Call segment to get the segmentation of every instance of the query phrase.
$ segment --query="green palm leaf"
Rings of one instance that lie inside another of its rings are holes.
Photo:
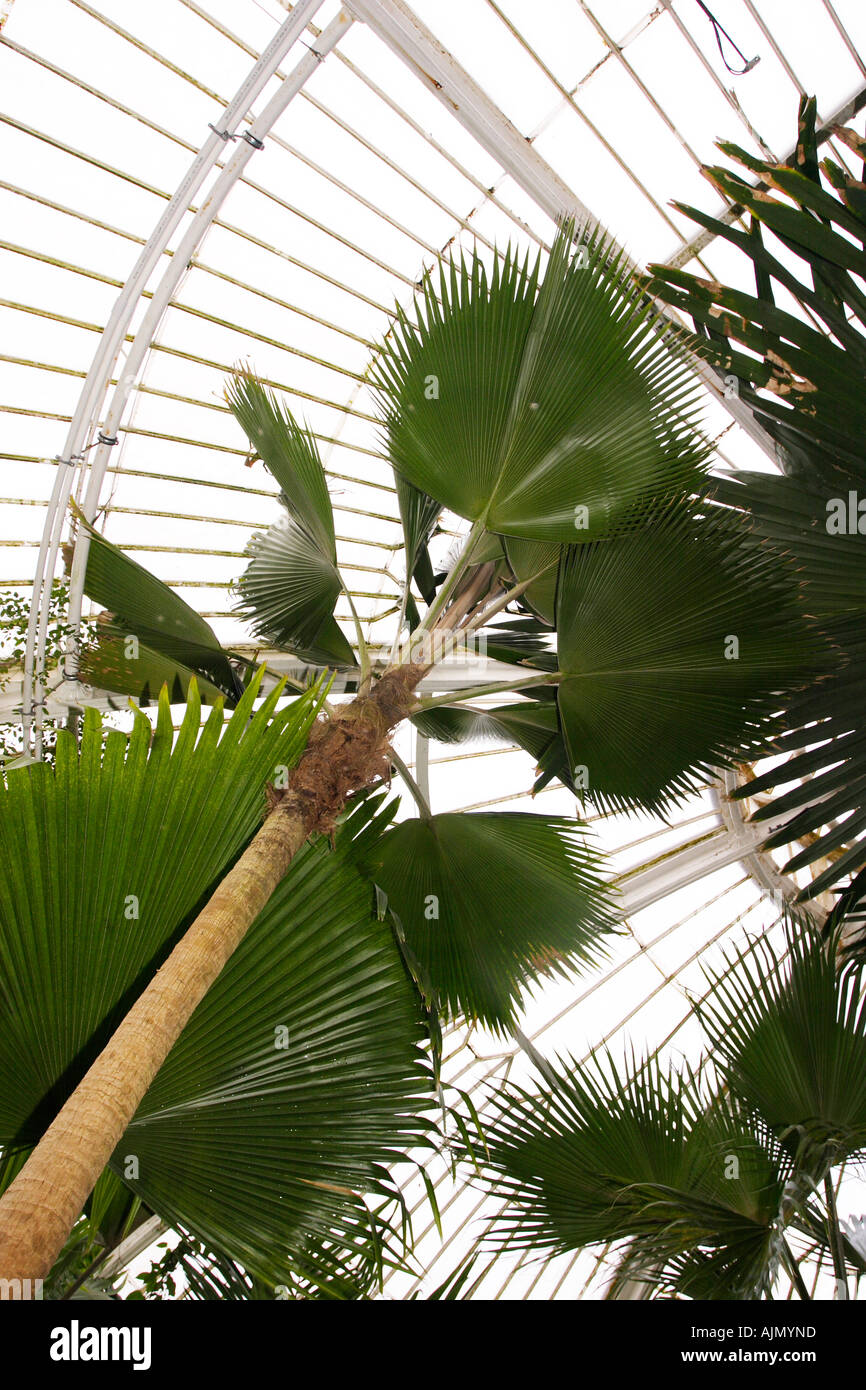
[[[518,582],[522,582],[536,575],[540,576],[525,592],[525,601],[550,626],[555,625],[556,595],[559,567],[560,547],[554,544],[513,538],[506,539],[505,549],[508,560]]]
[[[866,646],[863,624],[864,566],[858,502],[864,476],[866,301],[861,285],[866,237],[862,184],[828,160],[819,168],[815,132],[816,102],[804,97],[800,104],[797,151],[791,167],[760,161],[733,145],[721,145],[725,153],[760,177],[758,191],[725,169],[707,169],[708,177],[754,214],[750,235],[684,205],[680,210],[742,251],[754,263],[755,296],[657,265],[647,287],[692,316],[698,335],[693,344],[738,391],[777,446],[788,479],[750,473],[713,487],[719,500],[752,514],[758,533],[788,550],[797,562],[809,611],[817,615],[833,644],[837,660],[818,686],[798,693],[786,704],[787,730],[778,741],[778,751],[787,755],[736,794],[746,796],[787,787],[754,816],[757,821],[789,813],[786,825],[765,841],[769,849],[799,838],[806,841],[785,867],[791,873],[826,861],[800,896],[805,900],[835,885],[866,864],[866,817],[863,812],[866,760],[860,708]],[[774,298],[774,282],[801,300],[817,323],[781,309]],[[770,252],[761,234],[762,225],[772,230],[791,254],[783,262]],[[853,130],[836,132],[857,151],[863,143]]]
[[[241,692],[240,684],[221,645],[207,622],[168,586],[96,531],[78,512],[78,520],[90,539],[83,591],[112,615],[105,629],[106,643],[99,639],[84,656],[85,665],[97,684],[102,673],[114,682],[104,688],[139,695],[163,672],[162,679],[178,680],[185,691],[193,675],[204,678],[210,697],[214,687],[234,702]],[[114,642],[121,638],[125,649],[127,636],[135,636],[145,650],[137,657],[118,654]]]
[[[338,1239],[307,1239],[304,1257],[296,1256],[294,1266],[283,1274],[280,1285],[250,1274],[236,1260],[209,1249],[187,1232],[142,1278],[148,1297],[182,1298],[193,1301],[356,1300],[372,1297],[380,1290],[387,1259],[387,1247],[396,1235],[384,1220],[367,1210],[357,1221],[354,1240],[351,1224],[346,1221]]]
[[[131,1154],[137,1157],[139,1176],[129,1185],[170,1224],[181,1223],[208,1246],[229,1255],[247,1270],[275,1283],[291,1269],[334,1282],[337,1253],[346,1255],[371,1220],[361,1194],[394,1194],[386,1166],[426,1139],[421,1109],[429,1104],[430,1074],[419,1047],[423,1040],[419,1000],[405,972],[390,928],[373,916],[371,888],[355,867],[357,821],[367,826],[380,798],[358,807],[338,837],[336,854],[323,841],[307,846],[191,1020],[156,1079],[112,1160],[115,1170],[123,1174]]]
[[[704,168],[705,175],[726,195],[753,214],[751,235],[684,204],[677,205],[684,214],[738,248],[753,262],[757,294],[753,296],[661,265],[653,265],[646,288],[693,317],[697,335],[692,345],[727,379],[736,376],[738,392],[778,447],[785,471],[820,481],[839,496],[844,473],[854,473],[863,484],[866,413],[862,381],[866,360],[866,298],[860,285],[866,268],[866,228],[860,182],[826,160],[821,167],[834,193],[822,187],[815,137],[816,102],[804,96],[800,104],[797,151],[791,167],[757,160],[735,145],[722,143],[720,149],[759,177],[758,189],[720,166]],[[816,326],[778,306],[773,295],[773,281],[802,301],[818,322]],[[787,250],[784,261],[770,252],[761,234],[762,227],[769,229]],[[858,135],[843,128],[838,134],[857,148]]]
[[[694,1078],[687,1072],[664,1071],[655,1059],[621,1073],[609,1055],[581,1067],[574,1063],[544,1068],[548,1085],[537,1094],[510,1085],[497,1096],[492,1120],[485,1125],[486,1151],[481,1166],[496,1195],[509,1203],[499,1218],[493,1241],[515,1248],[556,1254],[606,1242],[630,1241],[627,1260],[619,1274],[659,1282],[673,1275],[682,1256],[700,1249],[715,1269],[715,1298],[721,1284],[739,1298],[758,1297],[773,1278],[775,1225],[784,1191],[785,1168],[773,1146],[751,1132],[736,1109],[722,1099],[705,1106]]]
[[[131,695],[140,706],[145,707],[156,701],[163,686],[167,686],[172,704],[181,704],[187,702],[191,685],[195,685],[203,703],[213,705],[225,698],[225,692],[201,674],[140,642],[133,648],[129,642],[129,635],[112,622],[99,622],[96,640],[87,644],[81,651],[79,669],[82,680],[105,691]]]
[[[372,371],[393,466],[413,485],[461,515],[504,535],[551,541],[580,541],[604,536],[631,507],[652,496],[690,490],[708,453],[694,429],[696,382],[679,356],[663,344],[657,321],[644,296],[632,286],[629,270],[599,229],[590,232],[575,255],[572,250],[573,227],[567,224],[556,238],[541,287],[539,263],[521,265],[511,250],[496,258],[489,277],[479,257],[441,265],[437,285],[428,274],[413,322],[402,312]]]
[[[193,1016],[142,1103],[112,1161],[113,1170],[150,1209],[271,1284],[295,1270],[333,1287],[372,1218],[363,1194],[394,1199],[385,1165],[424,1139],[431,1075],[419,1048],[423,1038],[420,1004],[389,928],[373,915],[371,889],[355,865],[390,818],[379,797],[357,807],[338,834],[336,853],[324,842],[310,843]],[[156,735],[141,715],[129,735],[103,730],[96,711],[87,710],[80,757],[71,734],[60,731],[55,768],[42,764],[10,774],[0,797],[0,847],[12,867],[0,886],[0,1066],[8,1080],[0,1099],[0,1145],[11,1154],[31,1147],[206,897],[257,829],[265,810],[264,786],[297,761],[321,699],[313,691],[277,713],[278,686],[254,715],[258,676],[223,729],[222,710],[214,709],[200,734],[196,691],[175,741],[166,692],[162,693]]]
[[[517,744],[538,759],[559,730],[555,704],[524,700],[482,711],[460,706],[444,706],[413,717],[412,722],[423,735],[444,743],[453,744],[477,740],[494,739]]]
[[[797,563],[809,611],[818,614],[825,625],[833,619],[866,611],[866,535],[848,527],[848,493],[857,489],[857,477],[840,473],[832,492],[846,508],[841,530],[837,523],[839,510],[826,486],[815,479],[741,471],[730,479],[713,479],[712,496],[720,502],[743,512],[751,519],[757,535],[789,553]]]
[[[551,645],[552,635],[548,624],[537,616],[529,615],[484,625],[482,632],[488,657],[511,664],[519,664],[545,671],[554,672],[557,668],[555,651]],[[553,692],[547,687],[541,687],[537,695],[546,692],[553,699]]]
[[[287,515],[281,522],[252,537],[245,552],[251,561],[238,582],[239,610],[250,622],[256,635],[268,644],[290,650],[311,663],[341,667],[355,666],[354,652],[332,615],[342,582],[336,568],[302,527]]]
[[[228,385],[225,397],[255,450],[279,484],[286,514],[278,523],[252,537],[245,552],[251,561],[238,582],[239,611],[249,620],[256,635],[269,644],[288,650],[311,663],[340,667],[355,666],[353,650],[333,617],[337,597],[344,586],[338,570],[333,514],[324,469],[312,431],[300,427],[286,406],[265,386],[249,374],[241,374]]]
[[[302,751],[318,702],[311,693],[275,714],[278,686],[255,715],[252,711],[261,677],[252,682],[224,729],[222,708],[214,707],[198,739],[199,705],[195,688],[175,744],[167,692],[161,694],[156,731],[141,714],[128,737],[117,730],[104,731],[97,711],[86,710],[80,755],[73,735],[59,731],[55,767],[40,764],[10,773],[0,793],[0,845],[9,869],[0,884],[0,991],[5,1019],[0,1038],[0,1064],[7,1079],[0,1101],[0,1142],[13,1148],[31,1144],[95,1056],[210,887],[223,874],[260,824],[264,811],[264,787],[278,766],[291,767]]]
[[[613,929],[609,891],[600,876],[600,861],[575,822],[563,818],[509,813],[474,813],[405,821],[382,838],[367,861],[367,870],[384,893],[427,980],[453,1015],[462,1014],[501,1032],[514,1024],[522,990],[547,971],[565,972],[577,965],[594,962],[603,952],[603,935]]]
[[[807,479],[742,473],[736,481],[716,483],[713,494],[726,504],[746,510],[761,534],[777,545],[782,545],[796,558],[808,608],[818,616],[833,645],[833,663],[818,685],[793,695],[786,707],[786,730],[777,741],[777,749],[787,755],[734,792],[735,797],[755,796],[776,788],[777,795],[754,815],[755,822],[786,815],[785,825],[766,839],[768,849],[802,838],[804,845],[784,866],[790,873],[825,860],[825,866],[801,892],[801,898],[814,897],[866,863],[866,817],[863,810],[863,790],[866,785],[866,737],[862,725],[862,690],[866,672],[866,539],[855,530],[828,528],[828,499],[821,483]],[[840,483],[840,499],[847,511],[849,491],[857,492],[854,475]]]
[[[443,706],[412,717],[412,721],[423,735],[447,744],[457,744],[474,740],[495,739],[520,746],[537,760],[536,779],[532,789],[533,796],[555,778],[571,791],[584,798],[587,794],[582,768],[572,769],[560,727],[555,690],[550,686],[537,688],[536,698],[517,700],[511,704],[482,711],[462,706]],[[502,651],[488,644],[488,654],[503,659]]]
[[[797,1161],[798,1168],[818,1180],[829,1166],[866,1150],[866,1013],[861,988],[861,968],[851,963],[838,970],[833,951],[801,926],[791,923],[788,930],[789,962],[781,968],[767,942],[760,939],[735,955],[725,973],[708,975],[713,989],[699,1013],[727,1083],[746,1105],[760,1114]]]
[[[818,663],[820,647],[802,612],[793,575],[769,546],[756,546],[742,520],[715,508],[676,505],[647,516],[641,525],[610,540],[571,548],[563,560],[558,593],[559,664],[566,676],[559,688],[559,711],[570,768],[582,767],[588,796],[603,807],[660,809],[691,792],[716,764],[742,759],[746,750],[764,746],[785,692],[803,683]]]
[[[279,401],[275,394],[249,373],[235,376],[226,389],[226,400],[253,447],[279,485],[290,513],[332,564],[336,564],[336,547],[333,514],[324,471],[315,438],[310,430],[299,426],[286,406]]]
[[[395,480],[399,507],[404,536],[407,576],[414,578],[425,602],[430,603],[435,595],[435,585],[432,567],[427,549],[427,545],[442,509],[439,502],[416,489],[400,475],[396,473]]]

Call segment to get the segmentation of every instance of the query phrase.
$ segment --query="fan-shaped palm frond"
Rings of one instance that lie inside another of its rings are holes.
[[[291,517],[287,515],[283,520],[251,539],[246,551],[249,563],[237,586],[239,609],[249,620],[257,636],[274,647],[290,650],[314,664],[347,667],[355,666],[355,657],[350,645],[333,617],[333,609],[343,585],[335,566]]]
[[[744,510],[760,534],[790,552],[798,565],[806,605],[818,618],[831,643],[832,660],[820,683],[793,695],[786,706],[786,728],[777,741],[777,750],[785,756],[734,791],[734,798],[752,797],[776,788],[776,796],[753,814],[754,821],[785,816],[785,825],[766,838],[767,849],[801,838],[805,843],[784,865],[789,873],[829,859],[801,893],[802,898],[814,897],[866,863],[866,818],[863,811],[863,789],[866,784],[866,736],[862,731],[861,696],[866,668],[866,538],[857,531],[831,525],[825,488],[816,480],[748,473],[714,485],[714,495],[726,505]],[[849,487],[842,491],[847,511]]]
[[[163,682],[186,693],[194,676],[202,698],[212,704],[220,693],[234,703],[243,689],[229,659],[208,623],[172,589],[106,539],[77,512],[79,525],[86,530],[90,542],[83,588],[87,596],[106,609],[111,618],[96,627],[97,640],[83,652],[82,675],[105,689],[155,699]]]
[[[253,536],[245,552],[251,561],[237,585],[241,612],[249,619],[256,634],[271,645],[291,651],[314,664],[351,668],[356,663],[352,649],[333,616],[336,599],[344,586],[338,570],[333,514],[323,465],[313,433],[300,427],[286,406],[268,388],[247,372],[236,377],[226,389],[227,402],[255,450],[279,484],[286,514],[277,524]]]
[[[226,400],[253,447],[279,485],[289,512],[325,556],[335,565],[337,559],[333,514],[324,471],[315,438],[310,430],[300,427],[289,410],[272,391],[250,373],[246,372],[236,376],[226,388]]]
[[[718,764],[743,759],[750,749],[765,747],[787,693],[820,668],[820,641],[807,622],[793,575],[769,545],[757,546],[740,518],[708,506],[676,505],[647,515],[641,524],[609,540],[570,548],[563,558],[557,601],[559,665],[565,675],[557,699],[570,768],[581,767],[586,795],[602,806],[659,810],[687,793]]]
[[[753,215],[749,234],[687,206],[680,210],[738,248],[753,264],[756,293],[751,295],[662,266],[653,266],[648,288],[691,316],[697,332],[692,344],[737,391],[775,443],[787,479],[749,473],[714,487],[721,501],[751,513],[759,532],[789,549],[799,566],[809,611],[816,614],[835,645],[836,663],[818,687],[791,698],[778,751],[788,755],[735,794],[746,796],[788,786],[755,815],[757,820],[786,815],[787,824],[765,841],[768,849],[799,839],[806,841],[785,867],[791,873],[829,859],[800,896],[813,897],[858,871],[866,859],[863,790],[866,780],[859,694],[866,671],[866,638],[863,621],[866,544],[860,495],[866,475],[864,371],[866,367],[866,302],[861,285],[866,268],[866,215],[861,184],[831,159],[818,163],[815,99],[803,97],[800,106],[796,153],[789,166],[758,160],[734,145],[722,144],[720,149],[760,179],[756,189],[732,171],[713,166],[704,171],[714,184]],[[812,322],[778,306],[774,285],[795,296],[808,308]],[[836,136],[863,155],[863,140],[853,129],[837,128]],[[762,228],[785,247],[783,259],[771,251]]]
[[[575,252],[573,227],[567,224],[557,235],[542,282],[539,262],[521,264],[511,249],[496,259],[489,277],[479,256],[440,266],[438,283],[427,276],[413,322],[402,312],[373,369],[390,459],[406,480],[457,513],[502,534],[562,543],[604,536],[631,507],[654,496],[689,491],[699,477],[708,450],[694,429],[696,384],[685,363],[663,342],[657,319],[643,294],[632,286],[628,267],[599,229],[589,232]]]
[[[9,869],[0,885],[0,985],[6,1014],[0,1044],[6,1082],[0,1102],[3,1145],[31,1144],[45,1121],[44,1105],[53,1110],[74,1085],[146,976],[153,972],[179,928],[260,824],[264,809],[264,787],[278,766],[290,767],[302,751],[318,703],[311,693],[276,714],[277,687],[253,717],[260,678],[249,687],[224,729],[222,708],[215,707],[197,740],[199,709],[195,691],[175,744],[167,692],[162,693],[156,732],[141,714],[128,737],[116,730],[103,731],[98,713],[88,709],[80,754],[72,734],[59,731],[55,769],[39,764],[10,774],[0,793],[0,838]]]
[[[494,1117],[485,1127],[487,1151],[480,1164],[496,1194],[509,1204],[498,1219],[494,1240],[514,1248],[556,1253],[608,1242],[630,1242],[620,1276],[648,1279],[656,1285],[673,1276],[682,1284],[688,1273],[678,1267],[683,1257],[700,1250],[714,1292],[700,1294],[692,1277],[691,1296],[723,1297],[720,1286],[738,1298],[756,1298],[772,1282],[777,1260],[775,1230],[785,1185],[785,1163],[771,1139],[756,1135],[736,1107],[721,1097],[707,1104],[690,1072],[664,1071],[655,1059],[621,1072],[607,1054],[583,1066],[573,1063],[546,1068],[547,1086],[537,1094],[510,1085],[496,1098]]]
[[[699,1012],[725,1080],[746,1106],[760,1114],[795,1160],[798,1169],[817,1181],[830,1166],[866,1149],[866,1012],[861,989],[861,968],[851,963],[838,970],[834,952],[816,935],[791,922],[788,929],[788,962],[782,966],[765,939],[759,939],[736,954],[724,972],[708,974],[712,989]]]
[[[420,1002],[405,971],[390,928],[375,918],[370,888],[355,866],[354,834],[369,825],[382,797],[358,806],[338,835],[336,853],[322,840],[305,847],[254,926],[192,1018],[154,1082],[112,1161],[122,1175],[135,1155],[138,1175],[129,1183],[150,1208],[261,1277],[277,1283],[290,1270],[333,1282],[362,1230],[369,1242],[372,1219],[363,1194],[394,1198],[387,1165],[427,1139],[421,1111],[429,1103],[430,1075],[419,1047],[423,1039]]]
[[[500,1032],[513,1024],[520,995],[541,973],[595,961],[603,951],[603,937],[613,926],[609,892],[601,878],[599,858],[582,835],[580,826],[564,818],[508,813],[472,813],[406,821],[382,837],[367,860],[367,870],[383,891],[429,984],[454,1016],[461,1013]]]

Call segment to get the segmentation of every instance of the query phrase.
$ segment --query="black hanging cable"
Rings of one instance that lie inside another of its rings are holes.
[[[728,71],[736,76],[745,75],[755,67],[761,59],[758,55],[748,61],[745,55],[708,7],[704,0],[695,0],[712,24],[718,48],[723,62]],[[722,42],[722,35],[742,60],[744,66],[738,70],[732,67],[725,55]]]

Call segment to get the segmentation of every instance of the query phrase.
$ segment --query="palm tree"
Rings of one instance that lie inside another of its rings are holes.
[[[695,1007],[709,1044],[697,1070],[664,1068],[656,1055],[622,1069],[609,1053],[544,1068],[545,1084],[536,1093],[510,1086],[499,1095],[486,1131],[486,1148],[474,1152],[494,1192],[507,1199],[497,1241],[542,1255],[613,1243],[621,1253],[612,1290],[629,1280],[644,1285],[650,1296],[724,1300],[769,1297],[781,1273],[786,1273],[803,1299],[809,1298],[791,1242],[797,1240],[833,1271],[839,1298],[849,1297],[849,1279],[866,1273],[866,1257],[842,1230],[836,1213],[835,1186],[844,1169],[866,1155],[866,1007],[862,991],[862,965],[850,962],[837,971],[833,943],[789,920],[785,958],[780,958],[765,937],[736,952],[720,973],[708,974],[709,991]]]
[[[544,271],[507,250],[487,271],[478,255],[440,265],[371,367],[405,527],[407,635],[396,631],[390,657],[377,660],[357,622],[357,695],[331,706],[324,677],[282,709],[277,684],[256,711],[266,672],[244,669],[179,597],[93,532],[85,587],[108,610],[88,668],[109,688],[161,693],[155,737],[140,714],[128,740],[87,710],[80,749],[70,731],[58,737],[56,762],[10,773],[0,814],[10,878],[3,891],[0,991],[8,1018],[0,1046],[5,1073],[14,1076],[0,1119],[8,1185],[0,1203],[0,1271],[9,1277],[46,1275],[107,1164],[150,1210],[271,1284],[297,1274],[334,1290],[361,1242],[379,1238],[364,1192],[385,1203],[398,1200],[388,1167],[424,1142],[435,1072],[421,1046],[436,1035],[438,1011],[509,1029],[525,987],[548,970],[573,970],[596,960],[615,921],[598,856],[579,822],[535,814],[434,815],[390,745],[404,719],[458,740],[485,722],[537,756],[542,780],[555,776],[599,807],[659,809],[678,802],[713,768],[765,750],[786,697],[824,663],[823,639],[805,614],[797,571],[743,514],[707,498],[709,445],[697,429],[697,387],[679,345],[600,230],[561,228]],[[262,639],[330,668],[354,668],[355,657],[332,615],[341,589],[330,500],[314,438],[258,380],[242,372],[227,388],[230,406],[282,490],[283,520],[253,540],[239,598]],[[429,699],[416,689],[430,667],[481,632],[514,677]],[[471,523],[460,556],[446,575],[431,575],[426,543],[443,506]],[[418,804],[419,818],[394,825],[380,788],[395,767]],[[187,698],[187,711],[173,747],[168,689]],[[507,701],[485,716],[470,701],[493,691]],[[214,707],[198,737],[202,699]]]

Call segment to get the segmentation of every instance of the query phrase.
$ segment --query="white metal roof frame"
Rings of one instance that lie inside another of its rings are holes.
[[[590,210],[534,146],[533,136],[523,134],[403,0],[351,0],[321,31],[312,23],[324,0],[299,0],[260,55],[196,0],[176,0],[179,5],[226,36],[247,54],[251,64],[232,102],[225,104],[198,152],[189,140],[91,85],[90,89],[100,100],[146,124],[195,156],[173,194],[159,193],[167,204],[151,235],[143,239],[21,187],[1,186],[143,244],[134,269],[123,279],[49,257],[28,246],[10,249],[117,288],[119,293],[106,327],[83,325],[97,334],[97,348],[89,373],[75,372],[84,381],[55,474],[39,551],[31,628],[28,635],[25,711],[38,731],[46,695],[42,682],[47,621],[47,598],[56,566],[66,515],[66,502],[74,487],[89,517],[96,516],[104,480],[123,471],[113,460],[111,440],[121,431],[167,440],[174,436],[132,426],[127,405],[141,392],[169,397],[172,393],[144,381],[140,374],[149,346],[223,371],[216,348],[199,357],[160,340],[160,327],[167,309],[178,307],[189,313],[202,312],[174,299],[190,265],[321,323],[326,312],[294,305],[214,266],[203,266],[197,255],[208,227],[226,228],[254,246],[257,236],[247,228],[225,222],[217,215],[231,187],[257,187],[243,171],[286,105],[298,94],[344,127],[346,122],[304,89],[326,52],[361,81],[492,206],[500,210],[538,244],[545,244],[523,203],[510,208],[499,184],[517,187],[550,220],[571,212],[580,219],[591,216]],[[756,836],[716,798],[710,797],[682,814],[675,827],[657,822],[642,834],[632,829],[617,846],[616,876],[623,893],[622,915],[629,932],[629,950],[604,975],[539,1010],[530,1008],[522,1038],[530,1049],[540,1038],[552,1046],[592,998],[611,990],[640,962],[651,962],[661,981],[613,1014],[603,1036],[615,1036],[643,1008],[679,982],[702,951],[727,938],[733,928],[783,889],[766,858],[756,853]],[[338,46],[355,20],[371,31],[494,161],[502,176],[489,184],[462,158]],[[659,0],[619,43],[596,16],[602,0],[574,0],[604,43],[604,62],[621,68],[696,162],[697,155],[628,57],[629,44],[665,16],[672,22],[735,117],[766,153],[768,148],[741,104],[724,84],[672,0]],[[670,259],[684,265],[710,245],[704,235],[688,241],[605,133],[582,111],[581,98],[591,73],[572,87],[561,80],[508,17],[504,3],[483,0],[558,91],[562,107],[575,112],[680,240]],[[514,1048],[496,1055],[489,1042],[459,1034],[451,1038],[448,1077],[480,1099],[487,1084],[508,1074],[515,1062]],[[214,99],[215,92],[83,0],[68,2]],[[408,748],[403,754],[423,783],[432,765],[438,778],[475,757],[488,757],[488,750],[431,757],[426,740],[418,739],[411,762]],[[412,240],[424,257],[436,255],[437,246],[394,207],[378,207],[344,182],[354,199]],[[796,90],[804,90],[784,47],[751,0],[742,0]],[[490,247],[490,237],[438,191],[426,194],[454,227]],[[674,968],[665,965],[667,944],[687,931],[697,916],[703,923],[700,947]],[[327,234],[372,264],[383,265],[383,257],[345,229],[325,226]],[[830,0],[818,0],[862,76],[866,71],[855,44]],[[88,84],[3,34],[0,44],[85,89]],[[365,541],[359,530],[374,511],[344,507],[356,529],[352,542],[395,554],[400,542]],[[359,420],[371,420],[354,398],[334,402],[294,384],[291,389],[303,399],[319,400]],[[15,118],[2,117],[12,126],[74,157],[98,162],[55,137],[35,130]],[[73,573],[73,606],[78,617],[87,540],[79,534]],[[523,795],[501,781],[472,806],[507,805]],[[387,150],[375,149],[375,155],[417,190],[423,181]],[[863,108],[863,89],[837,107],[828,125]],[[369,351],[370,342],[364,333],[329,321],[328,328]],[[312,46],[285,77],[278,69],[287,57],[294,58],[308,26]],[[385,317],[390,312],[377,293],[353,287],[351,292]],[[200,483],[268,498],[271,491],[199,478]],[[754,422],[706,380],[725,409],[739,410],[739,424],[754,435]],[[522,1266],[520,1260],[497,1277],[497,1296],[503,1295]],[[683,1009],[659,1046],[666,1046],[688,1023],[688,1010]],[[113,512],[155,517],[180,514],[116,505]],[[570,1290],[577,1257],[555,1277],[552,1297],[566,1279]],[[133,476],[182,483],[188,478],[135,469]],[[130,340],[132,349],[121,378],[110,391],[122,350]],[[251,109],[277,79],[281,83],[257,117]],[[331,268],[307,266],[326,283],[339,283]],[[700,881],[706,884],[699,903],[687,902],[688,889]],[[154,272],[167,252],[171,257],[155,289],[150,287]],[[398,582],[387,562],[368,571]],[[70,317],[33,307],[31,311],[69,324]],[[363,373],[340,369],[355,391]],[[353,437],[348,446],[372,458],[370,447]],[[387,485],[370,477],[362,485],[391,494]],[[410,273],[393,271],[409,290],[415,281]],[[661,907],[676,919],[662,923],[652,913]],[[299,359],[318,360],[310,352],[291,346]],[[456,1211],[463,1196],[456,1192],[445,1206]],[[9,354],[0,360],[46,367]],[[523,1290],[529,1297],[542,1276],[539,1272]],[[62,421],[62,414],[20,411]],[[215,409],[209,401],[189,398],[190,404]],[[172,546],[144,545],[137,549],[172,550]],[[72,648],[67,668],[74,674],[75,652]],[[361,481],[328,469],[331,477]],[[280,135],[272,134],[273,143],[288,148]],[[192,201],[203,188],[205,195],[197,208]],[[113,174],[136,179],[102,162]],[[449,1241],[435,1259],[447,1259]],[[320,169],[335,187],[340,180]],[[222,320],[207,313],[202,317],[216,324]],[[209,521],[235,524],[221,515]],[[383,505],[381,520],[392,522]],[[637,931],[630,919],[640,916]],[[365,571],[360,561],[351,568]]]

